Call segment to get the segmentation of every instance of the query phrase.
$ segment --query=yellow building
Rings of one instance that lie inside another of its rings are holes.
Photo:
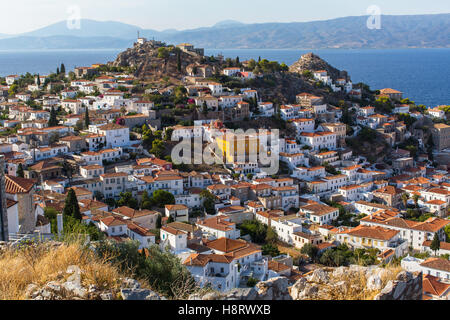
[[[260,147],[259,139],[257,135],[227,133],[222,136],[216,138],[216,141],[224,162],[229,164],[237,162],[247,162],[251,161],[254,162],[258,160],[258,155]]]

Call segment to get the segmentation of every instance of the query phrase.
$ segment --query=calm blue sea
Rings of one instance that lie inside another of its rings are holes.
[[[354,83],[361,82],[367,83],[373,89],[391,87],[404,92],[407,97],[419,104],[424,104],[428,106],[450,105],[450,49],[409,49],[375,50],[366,49],[358,50],[331,50],[314,50],[315,53],[327,61],[336,68],[348,71]],[[0,76],[12,74],[34,73],[47,74],[55,70],[63,62],[69,71],[76,66],[89,65],[93,63],[103,63],[114,60],[117,54],[124,50],[118,49],[111,50],[59,50],[37,51],[0,51]],[[226,57],[234,58],[239,56],[241,61],[252,58],[256,59],[260,56],[267,59],[292,64],[303,54],[312,50],[231,49],[225,50],[206,49],[206,55],[222,54]]]

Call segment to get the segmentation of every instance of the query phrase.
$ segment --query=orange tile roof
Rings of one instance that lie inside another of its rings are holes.
[[[389,240],[396,236],[400,231],[396,230],[388,229],[381,227],[365,226],[361,225],[347,232],[348,235],[367,238],[374,239],[385,240],[383,241]]]
[[[429,275],[423,275],[423,283],[422,281],[423,289],[423,293],[425,294],[427,293],[439,297],[446,293],[450,287],[450,284],[447,284],[439,281],[439,278]]]
[[[13,194],[22,193],[26,193],[30,192],[33,187],[35,183],[33,180],[7,175],[5,175],[5,192],[8,193]]]
[[[441,270],[446,272],[450,272],[450,261],[446,259],[440,258],[430,258],[420,264],[420,266],[434,269]]]

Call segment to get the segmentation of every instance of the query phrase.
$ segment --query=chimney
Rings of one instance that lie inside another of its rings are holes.
[[[57,217],[57,227],[58,235],[61,235],[63,230],[63,216],[62,214],[58,214]]]

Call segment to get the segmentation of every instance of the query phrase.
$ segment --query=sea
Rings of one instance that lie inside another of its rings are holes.
[[[404,97],[408,97],[417,104],[423,104],[429,107],[434,107],[440,105],[450,105],[450,48],[443,49],[329,49],[317,50],[243,49],[206,49],[205,53],[207,56],[221,54],[225,57],[235,58],[239,57],[241,61],[262,58],[290,65],[299,59],[301,55],[312,51],[338,69],[348,71],[354,83],[363,82],[369,85],[372,89],[393,88],[404,92]],[[77,66],[84,66],[96,63],[105,63],[113,60],[124,49],[105,49],[103,50],[76,50],[0,51],[0,77],[12,74],[23,74],[27,72],[44,75],[54,71],[64,62],[67,71]]]

